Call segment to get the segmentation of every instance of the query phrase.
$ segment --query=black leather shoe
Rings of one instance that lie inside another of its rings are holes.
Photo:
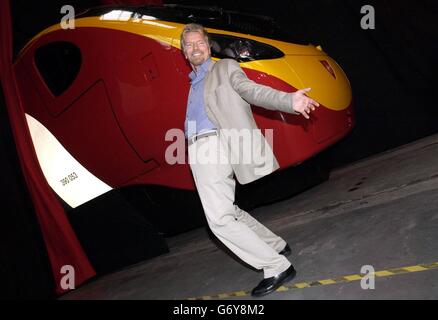
[[[258,297],[266,295],[274,291],[282,285],[287,282],[293,279],[296,275],[296,271],[292,265],[288,269],[281,273],[273,277],[267,278],[262,280],[251,292],[252,296]]]
[[[291,249],[287,243],[283,250],[279,252],[280,255],[289,256],[291,253]]]

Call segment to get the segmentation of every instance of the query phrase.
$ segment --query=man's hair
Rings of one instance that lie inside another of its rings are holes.
[[[184,40],[184,36],[186,33],[193,32],[198,32],[202,35],[203,35],[208,45],[210,45],[210,41],[208,32],[206,30],[202,25],[194,23],[190,23],[190,24],[185,25],[182,32],[181,33],[180,40],[181,44],[181,48],[184,52],[184,47],[185,45]]]

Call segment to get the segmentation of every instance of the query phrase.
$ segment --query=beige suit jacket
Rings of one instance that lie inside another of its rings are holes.
[[[244,148],[244,143],[230,144],[233,139],[229,137],[227,142],[231,152],[235,158],[241,160],[231,164],[237,179],[241,184],[250,183],[278,169],[279,165],[272,151],[273,146],[268,143],[258,128],[254,119],[250,105],[259,106],[271,110],[276,110],[289,113],[297,114],[292,107],[292,93],[283,92],[270,87],[258,84],[249,79],[236,61],[229,59],[224,59],[210,64],[209,72],[206,74],[204,93],[206,113],[210,120],[220,129],[228,129],[222,131],[238,133],[251,132],[252,155],[248,162],[248,148]]]

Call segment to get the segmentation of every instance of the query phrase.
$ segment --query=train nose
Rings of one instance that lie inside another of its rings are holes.
[[[315,55],[297,55],[289,54],[284,57],[288,65],[301,81],[303,88],[309,87],[313,90],[308,94],[326,108],[336,111],[344,110],[351,104],[352,94],[350,84],[347,77],[342,69],[333,59],[326,55],[316,53],[320,51],[315,50]]]
[[[301,88],[309,87],[313,89],[307,95],[319,102],[321,106],[314,112],[312,112],[311,125],[313,137],[317,143],[322,143],[335,138],[341,135],[343,130],[352,128],[354,122],[351,105],[352,105],[352,93],[350,84],[348,79],[341,67],[318,47],[307,46],[307,52],[299,54],[293,53],[286,54],[284,58],[291,70],[301,83]]]

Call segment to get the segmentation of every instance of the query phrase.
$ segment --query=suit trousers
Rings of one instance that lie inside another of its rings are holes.
[[[209,226],[214,235],[237,256],[246,263],[257,269],[263,269],[265,278],[272,277],[286,270],[291,264],[283,255],[277,254],[286,246],[286,242],[267,228],[246,212],[234,204],[235,196],[235,182],[231,165],[228,146],[220,134],[205,137],[198,140],[189,146],[188,151],[190,166],[206,217]]]

